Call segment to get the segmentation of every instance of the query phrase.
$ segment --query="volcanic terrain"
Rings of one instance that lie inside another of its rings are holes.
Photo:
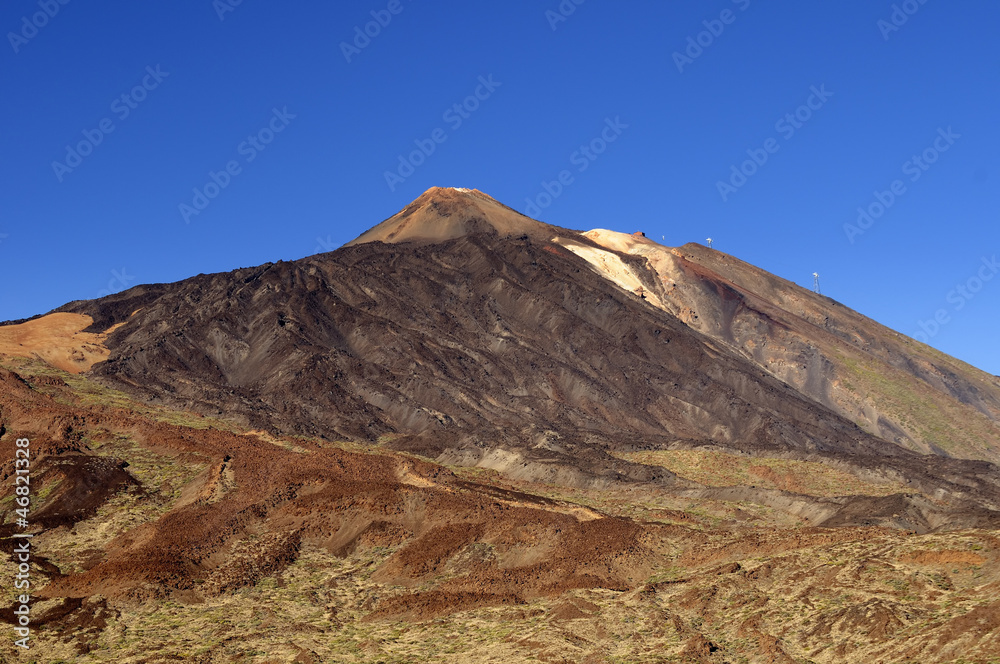
[[[699,244],[668,248],[639,235],[563,229],[532,220],[476,190],[435,188],[338,251],[167,284],[144,285],[97,300],[72,302],[49,314],[0,326],[1,538],[13,544],[15,438],[32,440],[33,645],[39,661],[145,662],[667,662],[1000,661],[1000,539],[1000,380],[887,329],[838,303]],[[2,618],[12,624],[15,592],[9,583]],[[0,656],[24,659],[7,639]],[[12,579],[17,562],[9,557],[0,567]]]

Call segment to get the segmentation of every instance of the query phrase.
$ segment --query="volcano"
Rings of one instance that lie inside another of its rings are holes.
[[[603,486],[618,479],[672,484],[674,477],[619,458],[625,453],[711,446],[724,451],[823,461],[856,472],[904,481],[923,493],[1000,508],[994,467],[980,462],[1000,459],[1000,381],[908,340],[838,304],[713,250],[695,245],[669,249],[643,237],[604,231],[576,232],[531,220],[476,190],[435,188],[339,250],[305,259],[195,278],[167,286],[141,287],[95,301],[72,303],[58,311],[92,318],[84,333],[105,333],[109,357],[92,371],[108,385],[174,407],[235,418],[244,425],[273,432],[376,442],[454,464],[495,469],[518,479],[555,480],[577,486]]]
[[[166,284],[143,285],[93,301],[76,301],[35,319],[0,326],[0,409],[7,476],[14,471],[13,437],[37,438],[47,501],[39,541],[54,548],[42,597],[52,603],[52,641],[99,650],[109,616],[145,625],[141,602],[221,605],[269,580],[316,589],[295,575],[361,565],[336,574],[353,589],[329,604],[349,617],[319,611],[327,622],[380,625],[488,610],[511,611],[504,620],[531,620],[532,602],[568,620],[600,621],[615,593],[652,611],[683,599],[669,636],[706,662],[723,647],[690,620],[723,610],[700,593],[723,574],[729,587],[767,597],[774,579],[803,574],[816,550],[844,546],[873,565],[935,559],[902,543],[913,534],[945,543],[976,536],[977,553],[961,552],[973,565],[992,565],[997,541],[990,533],[1000,521],[1000,380],[891,330],[840,304],[726,254],[695,244],[669,248],[638,234],[570,230],[530,219],[475,189],[434,188],[337,251]],[[843,615],[813,605],[812,629],[839,630],[873,611],[887,627],[868,641],[906,648],[892,635],[918,620],[900,597],[870,592]],[[732,625],[778,658],[772,617]],[[135,518],[94,536],[114,501],[124,502]],[[958,645],[967,631],[943,619],[928,633]],[[70,622],[84,622],[91,636],[67,637]],[[748,558],[793,556],[766,569]],[[799,653],[817,648],[803,625]],[[949,580],[937,595],[976,584]]]

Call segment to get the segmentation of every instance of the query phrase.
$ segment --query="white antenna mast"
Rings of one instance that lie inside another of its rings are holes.
[[[816,272],[813,273],[814,279],[814,290],[817,294],[821,293],[819,281],[819,274]]]
[[[712,238],[707,238],[706,241],[708,243],[708,247],[711,248],[712,248],[713,240]]]

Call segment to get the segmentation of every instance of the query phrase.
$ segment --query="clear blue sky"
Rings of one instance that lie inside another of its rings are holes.
[[[180,0],[168,3],[7,0],[0,7],[0,120],[0,253],[0,320],[24,317],[109,290],[303,256],[336,247],[392,214],[432,185],[475,187],[522,211],[565,169],[573,180],[537,215],[547,222],[578,229],[638,230],[672,245],[714,237],[716,247],[808,287],[818,270],[824,293],[910,336],[941,310],[947,320],[929,339],[934,346],[999,375],[1000,277],[977,283],[977,273],[994,274],[982,261],[1000,253],[1000,163],[1000,4],[965,0],[909,0],[905,24],[889,1],[767,2],[761,0],[670,2],[563,1],[574,12],[556,21],[560,0],[472,3],[419,0],[268,3],[261,0]],[[402,182],[387,183],[385,173],[434,136],[442,140]],[[179,205],[205,204],[194,196],[231,161],[235,175],[217,175],[227,186],[187,223]],[[858,235],[844,231],[897,180],[899,196]],[[750,155],[767,161],[724,197],[718,188]],[[387,26],[367,26],[376,35],[344,52],[375,13]],[[590,144],[602,154],[577,152]]]

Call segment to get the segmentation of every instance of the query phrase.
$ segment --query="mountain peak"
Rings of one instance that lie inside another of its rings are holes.
[[[499,202],[487,194],[477,189],[442,187],[431,187],[399,212],[345,245],[350,246],[372,242],[397,243],[408,242],[437,243],[477,233],[497,234],[501,236],[527,235],[548,240],[561,230],[530,218]]]
[[[476,206],[483,203],[490,203],[496,205],[502,205],[491,196],[477,189],[473,189],[457,187],[441,187],[435,186],[429,188],[403,210],[416,205],[433,205],[449,207]]]

